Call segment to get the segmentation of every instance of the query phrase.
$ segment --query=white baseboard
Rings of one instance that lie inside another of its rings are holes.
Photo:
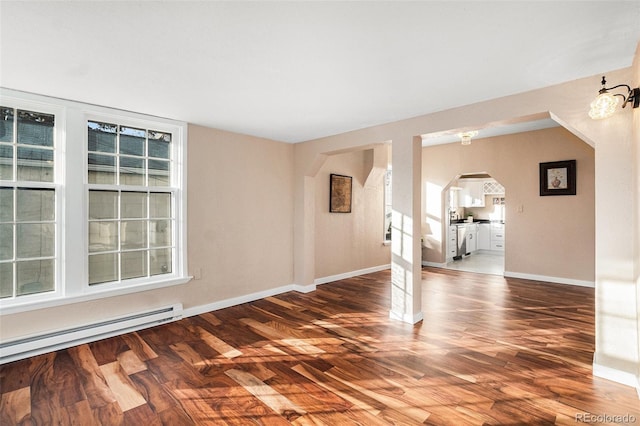
[[[331,282],[354,277],[357,276],[389,269],[391,268],[391,264],[385,264],[387,265],[382,265],[363,269],[330,276],[315,279],[313,284],[318,285],[325,284]]]
[[[400,321],[411,324],[415,324],[423,320],[424,318],[423,312],[419,312],[413,315],[406,313],[398,313],[390,310],[389,314],[389,318],[391,319]]]
[[[640,377],[635,376],[633,373],[626,372],[607,367],[594,363],[593,366],[593,375],[597,377],[603,378],[609,380],[625,385],[636,388],[640,399]]]
[[[291,284],[245,295],[244,295],[223,300],[204,305],[201,305],[189,308],[183,309],[183,316],[188,317],[197,315],[241,304],[250,302],[284,293],[290,291],[297,291],[303,293],[307,293],[315,290],[315,284],[313,285],[304,286],[296,284]]]
[[[422,261],[422,266],[434,267],[438,268],[442,268],[446,267],[446,263],[438,263],[434,262]]]
[[[241,304],[250,302],[284,293],[290,291],[296,291],[302,293],[308,293],[316,290],[316,286],[318,285],[356,276],[379,271],[389,269],[391,265],[383,265],[328,277],[317,279],[313,284],[307,285],[291,284],[249,294],[231,298],[207,304],[184,309],[183,314],[184,317],[189,317]]]
[[[566,278],[529,274],[506,271],[504,273],[504,277],[518,278],[537,281],[550,282],[554,283],[563,284],[573,285],[585,287],[595,288],[595,281],[588,281],[578,280]]]

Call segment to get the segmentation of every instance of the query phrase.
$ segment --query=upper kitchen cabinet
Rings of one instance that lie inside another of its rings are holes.
[[[458,193],[458,207],[485,207],[484,179],[461,179],[457,182],[460,189]]]

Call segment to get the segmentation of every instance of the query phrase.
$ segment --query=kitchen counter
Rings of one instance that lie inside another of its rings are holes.
[[[453,220],[449,223],[452,225],[466,224],[477,223],[488,223],[486,224],[494,223],[498,223],[503,224],[506,222],[502,221],[495,220],[479,219],[474,219],[473,222],[468,222],[464,219],[460,219],[458,220]]]

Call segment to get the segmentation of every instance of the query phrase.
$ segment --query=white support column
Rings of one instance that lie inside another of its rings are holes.
[[[421,251],[420,244],[421,222],[420,218],[421,188],[421,137],[415,137],[409,140],[394,140],[392,144],[392,168],[393,172],[392,189],[392,274],[391,301],[390,317],[409,323],[414,324],[423,319],[421,285]]]

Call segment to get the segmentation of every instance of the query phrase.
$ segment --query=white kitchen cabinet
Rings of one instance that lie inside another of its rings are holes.
[[[447,256],[448,260],[453,259],[457,254],[457,228],[454,224],[449,227],[447,238]]]
[[[461,207],[485,207],[484,184],[483,180],[469,179],[462,179],[458,181],[458,186],[461,188],[458,195],[458,205]]]
[[[478,226],[478,231],[477,246],[478,250],[491,250],[491,224],[487,223],[479,223]]]
[[[500,223],[491,223],[491,250],[500,251],[504,251],[505,245],[505,225]]]
[[[478,225],[475,224],[471,225],[466,225],[466,253],[472,253],[477,251]]]

